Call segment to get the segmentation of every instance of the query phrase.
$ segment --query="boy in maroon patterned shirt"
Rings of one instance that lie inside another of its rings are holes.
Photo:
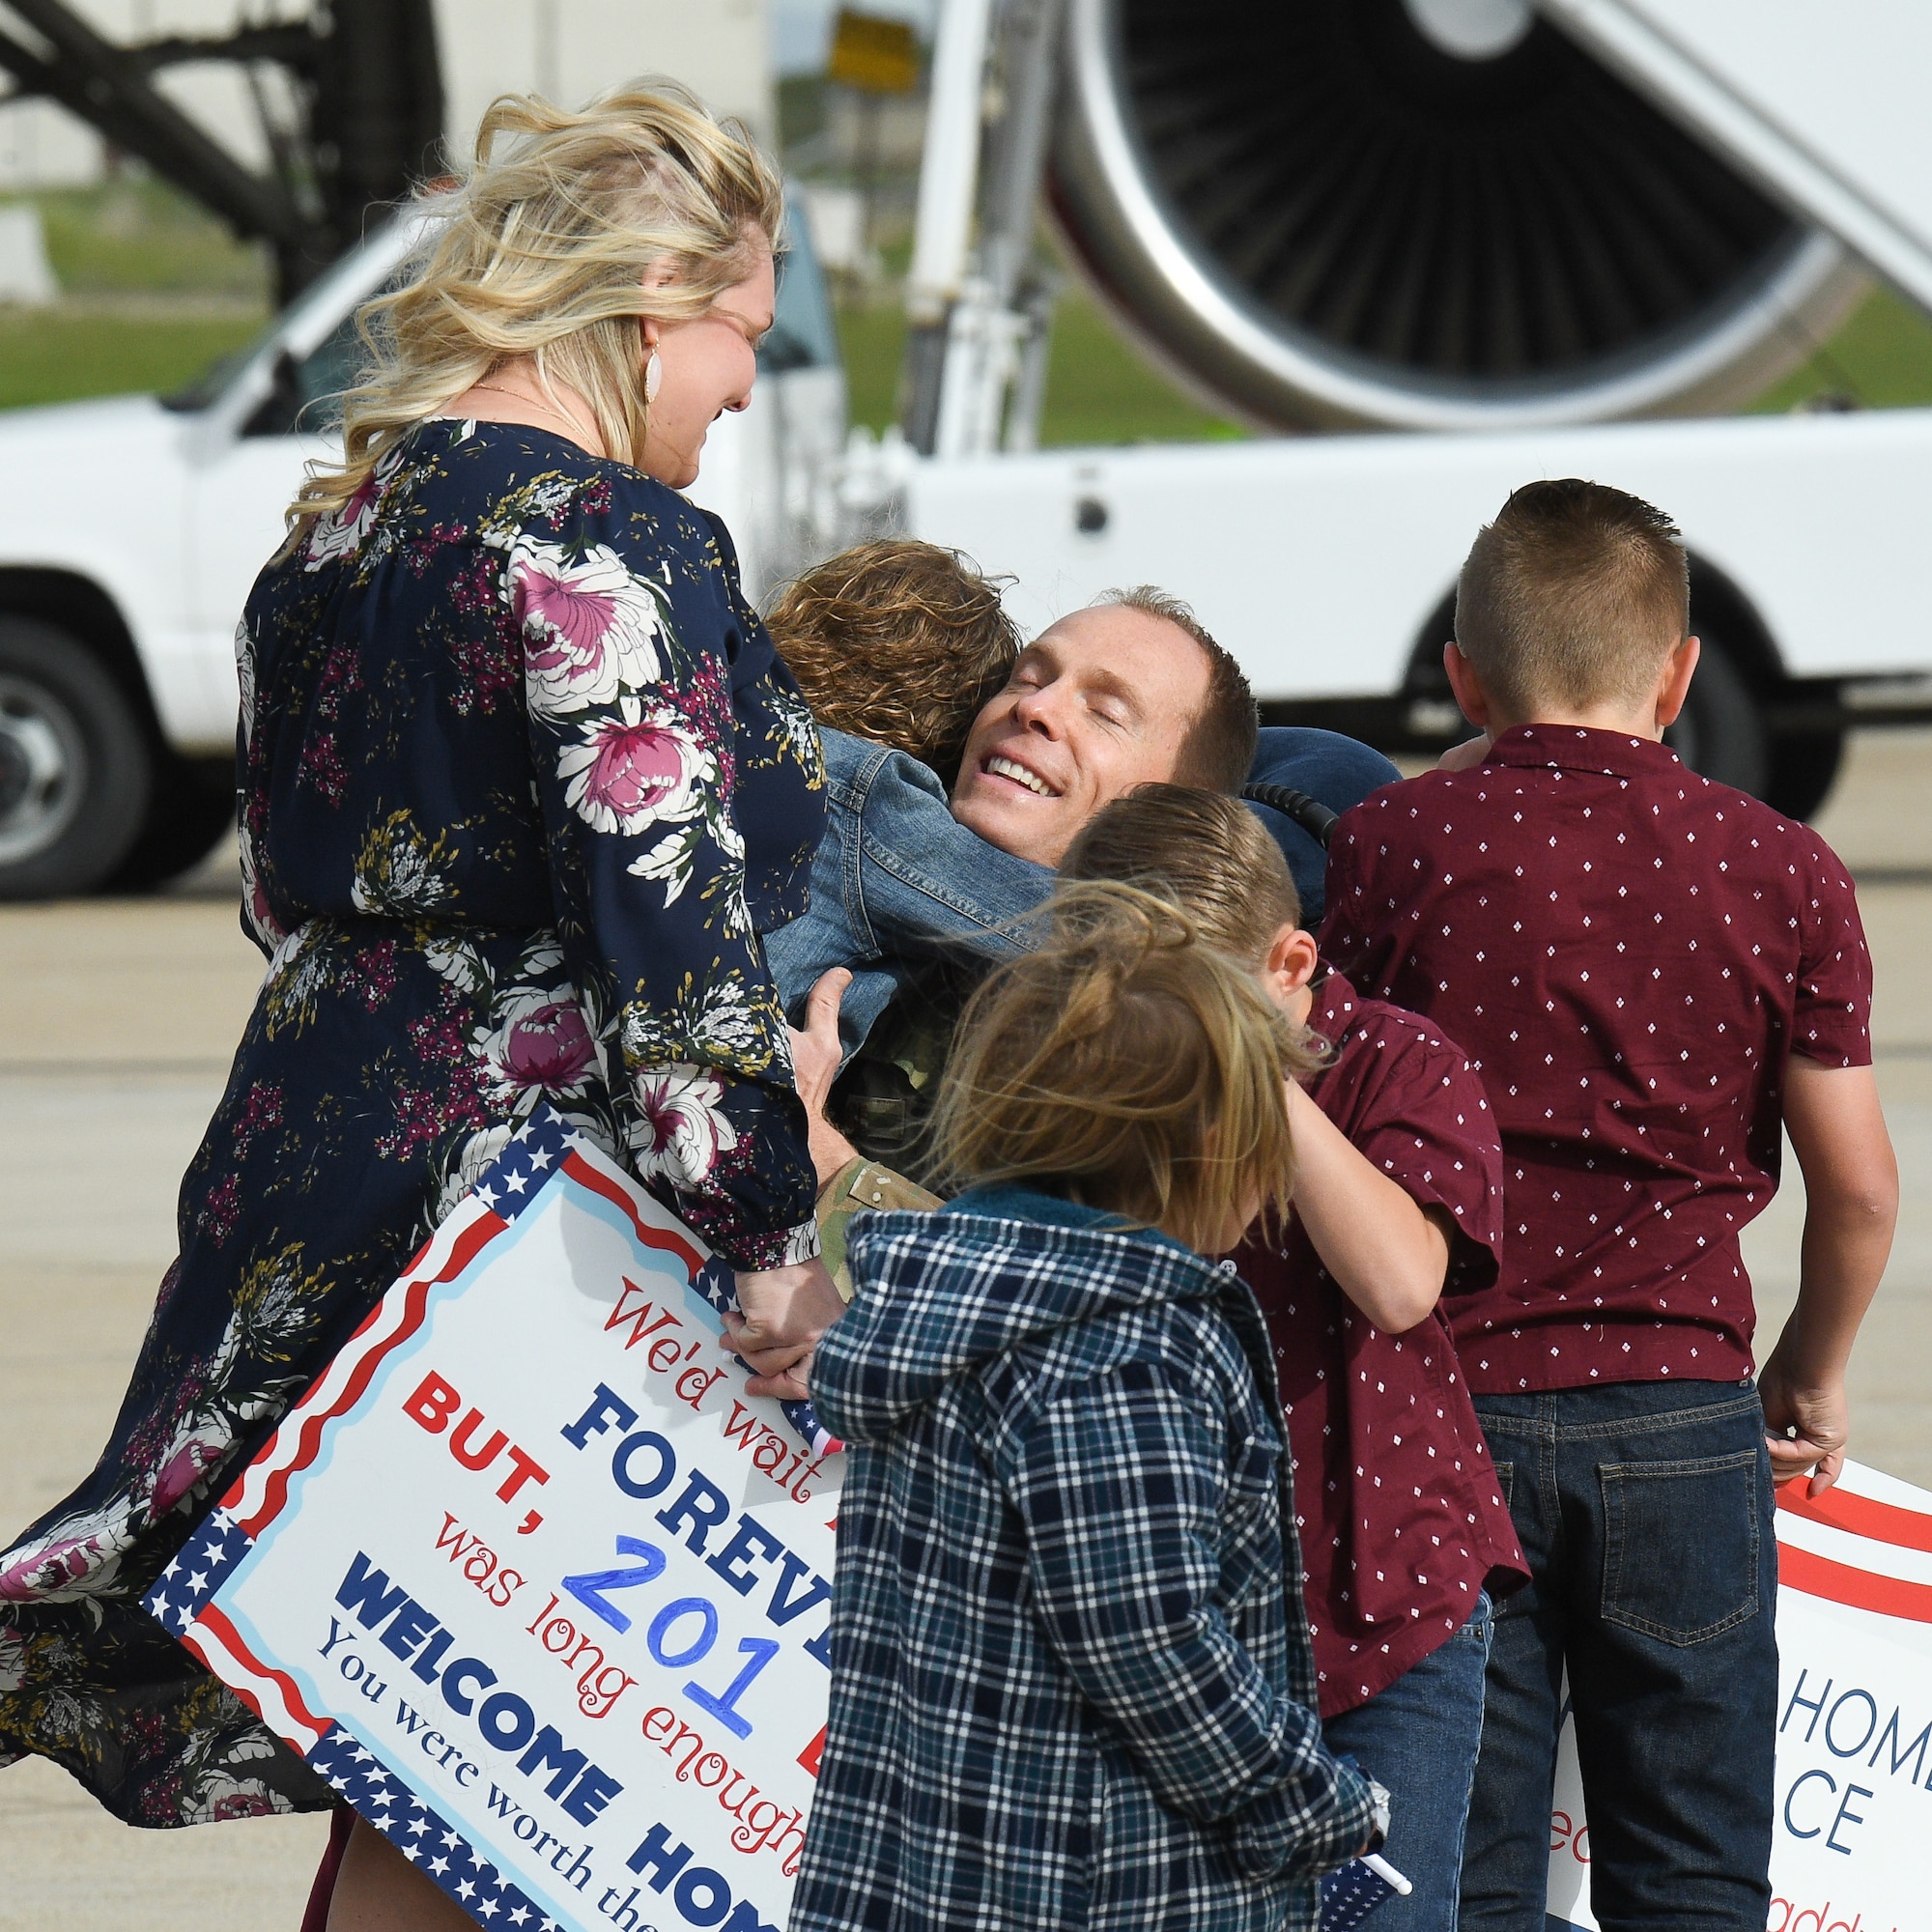
[[[1486,1085],[1505,1149],[1505,1236],[1494,1285],[1455,1299],[1450,1321],[1534,1579],[1498,1610],[1462,1888],[1463,1932],[1542,1932],[1559,1685],[1567,1665],[1592,1837],[1593,1909],[1605,1932],[1679,1924],[1760,1932],[1768,1914],[1776,1672],[1772,1479],[1810,1474],[1813,1494],[1836,1479],[1848,1431],[1843,1370],[1890,1245],[1897,1179],[1869,1062],[1870,969],[1850,879],[1821,839],[1745,794],[1698,778],[1662,745],[1696,668],[1684,553],[1667,518],[1617,491],[1571,480],[1519,490],[1469,554],[1445,663],[1463,712],[1485,734],[1436,772],[1377,793],[1343,820],[1332,847],[1322,951],[1368,991],[1439,1021],[1463,1043]],[[1807,1206],[1800,1301],[1752,1387],[1752,1302],[1738,1235],[1776,1191],[1782,1128],[1805,1179]]]

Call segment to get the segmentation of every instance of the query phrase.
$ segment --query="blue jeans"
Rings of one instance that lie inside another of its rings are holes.
[[[1462,1932],[1543,1932],[1560,1681],[1567,1662],[1591,1845],[1592,1909],[1605,1932],[1761,1932],[1768,1919],[1777,1681],[1774,1499],[1761,1406],[1749,1382],[1638,1383],[1475,1400],[1533,1579],[1496,1611],[1484,1724],[1463,1871]]]
[[[1332,1754],[1349,1756],[1391,1792],[1391,1827],[1382,1856],[1412,1883],[1412,1893],[1386,1899],[1373,1914],[1374,1932],[1457,1932],[1459,1885],[1468,1804],[1483,1724],[1485,1668],[1492,1641],[1492,1610],[1486,1594],[1463,1629],[1367,1703],[1322,1722],[1323,1741]]]

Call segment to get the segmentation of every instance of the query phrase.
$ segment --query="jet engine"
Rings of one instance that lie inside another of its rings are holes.
[[[1834,239],[1798,218],[1522,0],[1069,0],[1067,65],[1051,165],[1050,201],[1068,246],[1124,329],[1199,396],[1262,427],[1509,428],[1719,409],[1746,399],[1805,357],[1865,290],[1866,275]]]

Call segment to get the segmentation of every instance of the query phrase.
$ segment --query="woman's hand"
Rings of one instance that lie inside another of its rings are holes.
[[[810,1357],[817,1343],[843,1312],[845,1305],[821,1259],[773,1269],[738,1272],[735,1277],[740,1313],[725,1313],[723,1321],[735,1349],[756,1373],[747,1388],[751,1394],[796,1400],[807,1399]]]
[[[796,1089],[807,1112],[810,1149],[819,1188],[823,1188],[859,1154],[857,1150],[826,1118],[825,1110],[831,1087],[840,1067],[842,1050],[838,1024],[843,992],[854,977],[844,968],[833,968],[818,980],[808,998],[806,1031],[788,1029],[792,1049]]]

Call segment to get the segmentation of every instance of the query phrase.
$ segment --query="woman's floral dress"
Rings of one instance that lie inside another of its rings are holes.
[[[810,715],[742,594],[723,529],[664,486],[535,429],[439,421],[420,426],[340,514],[314,525],[258,579],[241,628],[243,919],[270,962],[224,1096],[181,1190],[179,1244],[110,1441],[92,1476],[0,1557],[0,1765],[32,1750],[60,1762],[129,1824],[170,1826],[331,1803],[322,1783],[137,1605],[224,1485],[530,1111],[547,1099],[611,1150],[737,1266],[769,1266],[815,1254],[812,1179],[781,1017],[756,935],[798,915],[823,814],[822,770]]]

